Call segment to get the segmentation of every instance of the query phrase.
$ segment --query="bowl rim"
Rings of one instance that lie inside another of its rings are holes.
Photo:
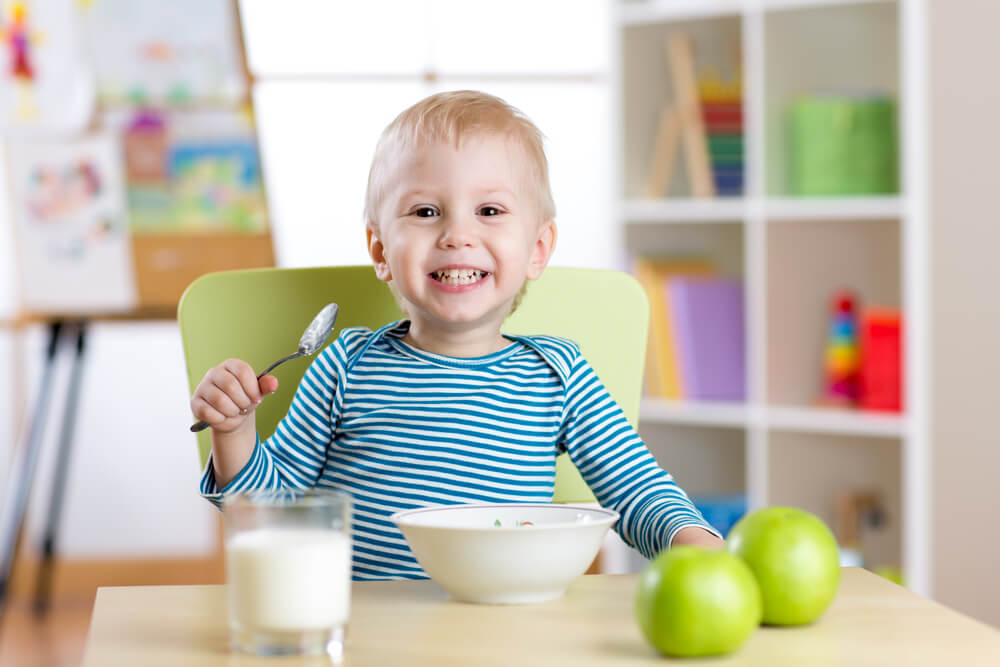
[[[568,521],[535,525],[530,526],[532,531],[563,528],[584,525],[611,525],[621,517],[617,511],[597,506],[586,506],[569,503],[511,503],[463,503],[451,505],[437,505],[414,508],[393,513],[389,518],[396,526],[411,526],[434,530],[453,530],[493,532],[517,531],[523,533],[523,526],[472,526],[462,527],[435,525],[406,521],[412,516],[429,512],[453,511],[488,508],[500,509],[513,508],[523,509],[555,507],[587,512],[600,515],[595,521],[585,524],[573,521]]]

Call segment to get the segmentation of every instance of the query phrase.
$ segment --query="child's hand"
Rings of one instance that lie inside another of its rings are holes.
[[[725,542],[721,539],[708,531],[696,526],[689,526],[683,528],[675,534],[672,540],[671,546],[676,546],[684,544],[700,546],[711,549],[720,549],[725,547]]]
[[[190,403],[193,416],[210,424],[213,430],[220,433],[230,433],[245,425],[254,426],[254,422],[250,418],[263,397],[277,390],[278,382],[274,376],[266,375],[258,381],[251,366],[240,359],[230,359],[209,370],[194,392]]]

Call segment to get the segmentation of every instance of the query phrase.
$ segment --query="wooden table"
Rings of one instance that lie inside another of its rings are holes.
[[[435,584],[428,581],[354,583],[345,666],[533,665],[574,666],[664,665],[666,661],[645,643],[635,622],[632,604],[637,575],[590,575],[579,578],[561,599],[546,603],[520,606],[481,606],[454,602]],[[918,596],[863,569],[846,567],[838,596],[822,618],[811,626],[796,628],[759,628],[739,651],[724,658],[697,660],[697,667],[716,665],[802,666],[867,665],[916,666],[1000,665],[1000,631]],[[84,667],[145,666],[225,667],[329,664],[325,659],[261,658],[231,653],[228,647],[224,586],[103,587],[98,591],[83,663]]]

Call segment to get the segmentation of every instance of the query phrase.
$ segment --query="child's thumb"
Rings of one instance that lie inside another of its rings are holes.
[[[268,395],[274,393],[278,387],[278,382],[277,378],[271,375],[266,375],[259,379],[259,388],[263,396],[264,395]]]

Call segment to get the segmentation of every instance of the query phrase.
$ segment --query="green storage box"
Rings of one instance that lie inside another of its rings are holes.
[[[797,99],[788,111],[789,157],[789,192],[794,195],[845,195],[886,194],[898,192],[898,142],[896,105],[893,99],[884,96],[862,97],[830,96],[811,96]]]

